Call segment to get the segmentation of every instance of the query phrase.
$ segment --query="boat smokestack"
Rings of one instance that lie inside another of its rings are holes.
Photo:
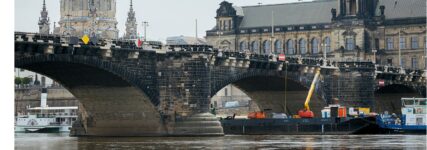
[[[48,106],[46,105],[47,103],[47,88],[42,88],[41,98],[41,102],[40,107],[44,108]]]

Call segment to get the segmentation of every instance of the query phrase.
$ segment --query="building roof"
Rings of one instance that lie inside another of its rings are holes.
[[[243,10],[242,7],[234,6],[233,7],[236,11],[236,15],[239,16],[244,16]]]
[[[321,0],[323,1],[303,2],[291,3],[268,5],[252,6],[248,6],[242,7],[244,16],[243,20],[239,28],[243,28],[262,27],[271,26],[272,18],[272,10],[274,13],[274,21],[275,26],[298,25],[308,24],[312,24],[331,23],[332,13],[329,11],[333,8],[337,8],[337,0]]]
[[[167,41],[167,45],[192,45],[203,44],[207,44],[206,40],[202,38],[197,38],[196,40],[196,37],[182,36],[176,36],[172,37],[168,37],[166,41]]]
[[[386,6],[385,7],[385,14],[386,20],[389,19],[409,18],[426,17],[426,0],[380,0],[378,5],[377,6],[376,11],[376,15],[378,16],[380,15],[380,11],[379,7],[382,5]]]
[[[240,23],[240,28],[266,27],[271,26],[272,20],[272,12],[274,12],[274,25],[277,26],[300,25],[311,24],[320,24],[331,23],[332,16],[331,11],[332,8],[339,9],[338,5],[338,0],[314,0],[316,1],[304,2],[300,2],[279,4],[248,6],[240,7],[243,9],[243,13],[236,9],[240,16],[244,16],[241,25]],[[380,11],[379,6],[384,5],[385,7],[385,13],[386,19],[415,18],[426,17],[426,0],[379,0],[379,1],[376,7],[376,16],[380,16]]]

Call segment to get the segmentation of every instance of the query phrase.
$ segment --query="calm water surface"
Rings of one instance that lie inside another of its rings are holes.
[[[426,150],[426,135],[322,135],[277,135],[247,136],[233,135],[221,137],[142,137],[120,138],[107,138],[103,137],[85,138],[69,137],[67,133],[59,134],[15,133],[15,149],[20,150],[36,149],[45,150],[49,149],[54,150],[64,150],[85,149],[89,150],[108,149],[187,149],[277,149],[366,149],[415,149]]]

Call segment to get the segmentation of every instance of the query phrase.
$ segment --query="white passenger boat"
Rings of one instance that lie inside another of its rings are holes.
[[[47,95],[47,90],[43,88],[41,96],[41,106],[32,108],[28,107],[26,113],[16,116],[15,125],[15,132],[69,132],[73,122],[77,120],[78,106],[66,107],[49,107],[46,105]]]

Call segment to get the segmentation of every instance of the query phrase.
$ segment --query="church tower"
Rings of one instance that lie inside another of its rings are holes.
[[[132,0],[130,0],[130,9],[128,13],[128,17],[126,23],[126,28],[125,39],[136,39],[137,37],[137,23],[135,15],[135,11],[133,9],[133,5]]]
[[[81,37],[84,35],[95,36],[99,38],[115,39],[118,38],[118,33],[116,15],[116,0],[60,0],[60,15],[61,17],[59,23],[60,27],[57,34],[62,35],[70,33],[72,36]]]
[[[50,21],[48,16],[48,12],[46,8],[45,0],[43,0],[43,6],[42,10],[40,14],[41,14],[41,18],[40,16],[38,23],[39,27],[39,33],[42,34],[49,34],[50,30],[50,25],[49,21]]]

